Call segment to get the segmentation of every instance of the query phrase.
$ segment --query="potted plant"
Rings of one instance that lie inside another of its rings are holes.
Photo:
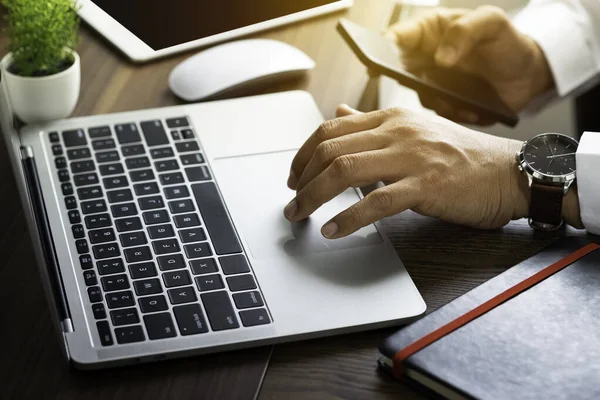
[[[77,13],[77,0],[1,0],[8,12],[6,16],[10,52],[0,62],[2,77],[14,112],[24,123],[33,123],[68,117],[74,109],[78,99],[80,87],[80,59],[74,49],[76,45],[79,20]]]

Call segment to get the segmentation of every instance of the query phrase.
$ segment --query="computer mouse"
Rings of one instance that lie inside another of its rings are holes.
[[[207,49],[183,61],[172,70],[169,77],[169,85],[174,94],[187,101],[198,101],[224,95],[230,92],[245,90],[259,85],[263,86],[267,84],[294,77],[299,76],[314,68],[315,64],[313,60],[300,50],[283,42],[266,39],[248,39],[231,42]]]

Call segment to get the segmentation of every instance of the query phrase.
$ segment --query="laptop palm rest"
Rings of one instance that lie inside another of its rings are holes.
[[[289,170],[295,151],[286,151],[273,153],[217,159],[212,163],[227,206],[241,235],[248,245],[253,258],[260,260],[306,255],[379,244],[383,241],[376,228],[372,224],[345,238],[334,240],[325,239],[320,232],[321,227],[334,216],[361,199],[354,189],[349,189],[321,207],[309,219],[296,223],[291,223],[283,216],[283,207],[294,197],[295,192],[287,188],[286,183]]]

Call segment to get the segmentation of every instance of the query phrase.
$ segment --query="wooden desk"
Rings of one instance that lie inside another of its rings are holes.
[[[0,152],[0,187],[2,191],[0,221],[0,338],[3,348],[0,360],[0,398],[15,399],[55,398],[60,399],[90,398],[101,399],[252,399],[257,392],[260,399],[377,399],[422,398],[416,392],[376,372],[377,347],[391,329],[275,346],[262,388],[261,377],[268,363],[271,347],[97,372],[80,372],[72,369],[61,359],[44,300],[10,166],[2,148]],[[581,231],[567,230],[551,235],[535,234],[524,221],[515,222],[500,230],[482,232],[447,224],[409,212],[384,220],[385,231],[391,238],[431,311],[531,255],[559,235],[582,235]],[[141,66],[131,65],[98,35],[84,26],[79,51],[82,61],[82,91],[75,115],[87,115],[171,105],[180,103],[167,89],[167,77],[172,68],[190,54],[182,55]],[[325,116],[331,118],[338,103],[344,102],[367,111],[374,106],[374,97],[364,68],[351,53],[335,31],[338,13],[258,35],[285,41],[300,48],[317,61],[317,67],[309,79],[282,84],[269,90],[305,89],[312,93]],[[344,16],[376,29],[384,26],[393,0],[356,0],[355,6]],[[0,33],[0,53],[6,53],[7,40],[4,33]]]

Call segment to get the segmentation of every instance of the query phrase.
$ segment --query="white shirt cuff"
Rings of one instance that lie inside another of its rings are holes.
[[[543,3],[532,3],[526,7],[514,18],[513,22],[518,30],[534,39],[539,45],[544,53],[548,62],[554,78],[558,94],[562,96],[566,95],[593,78],[597,72],[595,57],[593,50],[594,46],[591,23],[584,13],[579,12],[565,2],[545,2]]]
[[[579,198],[580,214],[583,224],[587,231],[594,234],[600,235],[600,132],[585,132],[580,141],[576,155],[576,169],[577,189]]]

